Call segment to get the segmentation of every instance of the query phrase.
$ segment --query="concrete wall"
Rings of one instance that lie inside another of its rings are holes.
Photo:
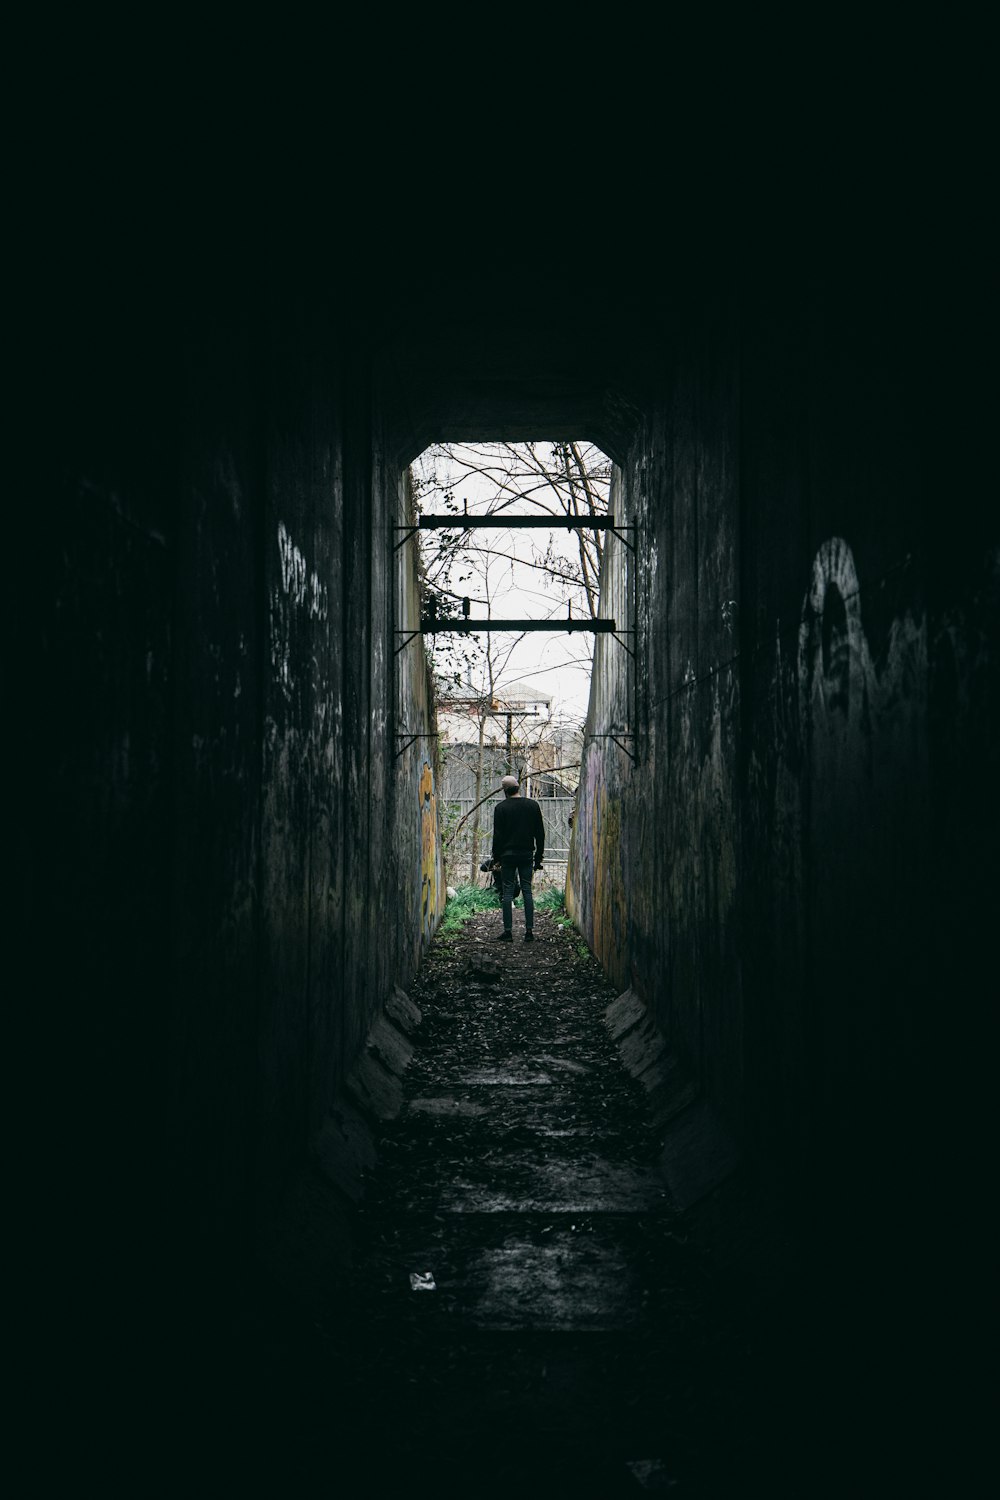
[[[136,326],[95,315],[76,343],[81,368],[64,372],[74,415],[55,436],[58,472],[46,501],[58,524],[50,593],[39,614],[52,718],[38,721],[39,783],[48,787],[25,861],[29,928],[54,951],[43,980],[74,1043],[66,1091],[55,1090],[60,1133],[71,1118],[87,1173],[87,1220],[101,1245],[131,1232],[164,1253],[195,1258],[252,1242],[254,1223],[266,1221],[315,1137],[387,994],[410,979],[443,907],[433,761],[426,736],[397,758],[397,730],[426,734],[434,726],[430,684],[419,640],[395,656],[397,613],[415,616],[413,543],[392,551],[407,502],[398,466],[388,460],[364,345],[334,303],[251,289],[232,278],[208,289],[203,302]]]
[[[396,569],[397,608],[396,617],[401,635],[396,637],[397,731],[400,784],[417,790],[414,803],[419,821],[419,861],[408,858],[410,845],[408,820],[413,810],[407,801],[400,805],[397,817],[398,888],[404,905],[409,943],[404,968],[407,973],[415,972],[421,953],[434,932],[446,901],[444,853],[438,807],[442,778],[438,755],[437,723],[431,671],[419,637],[403,645],[404,638],[418,629],[420,617],[417,547],[413,538],[402,547]],[[400,481],[395,524],[407,528],[415,523],[416,509],[407,468]]]
[[[996,838],[998,537],[995,516],[986,521],[964,459],[943,460],[947,376],[927,327],[880,288],[866,295],[802,280],[714,301],[670,330],[640,431],[621,468],[614,507],[635,529],[636,552],[613,540],[606,549],[603,614],[638,615],[636,680],[618,643],[599,637],[569,885],[570,908],[610,975],[642,996],[716,1125],[780,1178],[797,1214],[843,1245],[863,1222],[866,1242],[899,1259],[903,1218],[914,1214],[930,1163],[961,1158],[941,1141],[957,1092],[942,1060],[979,1025],[977,993],[990,967],[987,908],[997,885],[989,851]],[[635,763],[605,735],[628,728]]]
[[[398,473],[426,439],[476,430],[506,437],[593,436],[620,464],[614,508],[636,529],[606,549],[604,602],[636,635],[599,642],[569,892],[574,913],[611,975],[644,999],[671,1048],[658,1065],[667,1175],[683,1203],[715,1203],[739,1156],[775,1177],[803,1235],[828,1248],[817,1304],[834,1307],[865,1277],[874,1326],[888,1285],[900,1307],[923,1306],[945,1233],[925,1233],[927,1202],[982,1202],[973,1167],[991,1082],[977,1076],[996,960],[998,541],[986,382],[934,319],[979,332],[976,299],[892,263],[846,280],[832,244],[810,278],[807,246],[773,279],[731,242],[699,270],[655,256],[577,269],[581,379],[532,266],[455,284],[446,265],[413,266],[387,234],[378,271],[335,261],[349,226],[311,247],[293,205],[219,215],[214,182],[204,217],[118,239],[89,212],[53,241],[65,255],[45,294],[59,328],[34,340],[45,366],[44,436],[32,450],[15,570],[29,691],[13,702],[28,778],[13,785],[17,936],[28,961],[9,1016],[31,1018],[37,1079],[19,1116],[45,1225],[47,1305],[63,1295],[101,1341],[114,1321],[158,1349],[144,1322],[153,1287],[162,1328],[200,1276],[214,1328],[217,1291],[269,1222],[274,1261],[291,1266],[300,1225],[336,1223],[304,1162],[393,982],[407,983],[443,903],[429,685],[418,644],[395,657],[395,625],[417,620],[414,557],[393,563],[390,529],[408,513]],[[331,1298],[340,1293],[323,1245],[309,1263]],[[548,285],[571,304],[563,246]]]
[[[742,1105],[740,978],[736,951],[738,822],[733,783],[737,770],[739,687],[733,660],[738,536],[736,350],[731,327],[721,320],[678,337],[643,426],[614,485],[613,507],[627,528],[608,542],[601,609],[636,634],[622,638],[637,651],[633,662],[619,641],[598,637],[569,888],[571,910],[606,968],[623,989],[631,984],[652,1007],[684,1066],[738,1118]]]

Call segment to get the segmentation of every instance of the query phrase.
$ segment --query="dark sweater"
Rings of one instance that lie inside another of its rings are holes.
[[[507,798],[495,807],[492,854],[494,859],[520,857],[528,860],[534,854],[535,861],[542,862],[545,838],[543,821],[539,804],[534,799],[518,796]]]

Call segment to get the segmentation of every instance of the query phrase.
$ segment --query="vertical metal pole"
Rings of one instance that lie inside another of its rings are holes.
[[[478,869],[481,822],[484,815],[478,805],[482,796],[482,786],[484,767],[484,747],[486,718],[485,713],[481,708],[479,720],[478,753],[475,782],[475,802],[478,810],[473,814],[472,849],[470,868],[470,884],[475,886],[478,876]]]

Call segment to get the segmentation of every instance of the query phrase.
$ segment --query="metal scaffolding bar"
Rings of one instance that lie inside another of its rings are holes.
[[[616,633],[615,620],[602,618],[585,620],[569,619],[532,620],[528,619],[490,619],[484,620],[427,618],[421,620],[420,632],[424,634],[449,633],[468,634],[472,633],[506,631],[514,632],[545,631],[552,633],[569,632]]]
[[[447,529],[509,528],[614,530],[615,526],[614,516],[558,517],[554,515],[534,516],[509,515],[500,511],[492,515],[472,516],[463,513],[447,514],[440,513],[421,515],[418,520],[418,529]]]

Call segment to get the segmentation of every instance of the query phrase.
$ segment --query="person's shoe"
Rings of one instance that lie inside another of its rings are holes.
[[[525,932],[524,941],[526,943],[533,942],[534,938],[533,931],[529,929]]]
[[[513,939],[511,931],[505,931],[500,934],[498,934],[496,940],[500,941],[511,942]]]

